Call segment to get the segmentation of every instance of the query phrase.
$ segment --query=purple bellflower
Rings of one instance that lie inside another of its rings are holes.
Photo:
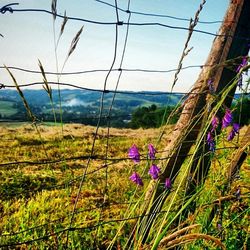
[[[233,117],[232,114],[231,110],[227,108],[224,116],[222,120],[222,128],[225,128],[229,126],[232,122]]]
[[[236,136],[235,135],[239,133],[240,125],[236,123],[234,123],[232,129],[229,134],[227,140],[228,138],[228,141],[234,140],[232,139]]]
[[[214,152],[215,150],[215,142],[211,132],[209,131],[207,135],[207,143],[209,147],[209,151],[210,151]]]
[[[140,154],[138,150],[138,149],[134,143],[133,145],[129,150],[128,157],[130,158],[136,163],[140,162]]]
[[[235,193],[235,195],[238,201],[239,200],[241,199],[241,191],[239,187]]]
[[[219,118],[216,116],[215,115],[212,119],[211,125],[212,123],[212,128],[211,132],[215,131],[219,124]]]
[[[165,183],[165,188],[167,189],[171,189],[171,185],[172,186],[170,178],[166,178]]]
[[[141,178],[138,173],[134,172],[133,173],[129,178],[129,179],[135,183],[140,186],[143,186],[143,183]]]
[[[246,56],[244,56],[240,65],[237,67],[236,71],[238,74],[241,70],[243,68],[248,65],[248,60]],[[241,89],[242,87],[242,82],[243,80],[242,73],[241,73],[238,80],[238,85]]]
[[[154,163],[149,170],[149,172],[148,172],[154,180],[157,179],[160,171],[160,169],[161,168],[157,167]]]
[[[151,160],[155,159],[155,156],[156,150],[152,144],[149,144],[148,146],[149,154],[148,152],[149,157]]]
[[[244,56],[242,59],[242,60],[241,64],[237,67],[236,72],[239,73],[241,69],[248,65],[248,61],[247,56]]]
[[[214,85],[212,80],[210,78],[207,83],[210,93],[214,93]]]

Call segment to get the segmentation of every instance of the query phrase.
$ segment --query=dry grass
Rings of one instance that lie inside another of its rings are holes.
[[[0,231],[5,234],[24,230],[28,230],[26,234],[17,236],[16,241],[23,241],[43,236],[46,232],[55,232],[68,226],[79,185],[79,179],[82,175],[87,165],[87,159],[90,154],[96,128],[77,124],[64,124],[64,133],[62,137],[60,126],[37,126],[41,134],[42,141],[34,128],[27,123],[21,126],[0,126],[0,160],[1,164],[13,162],[13,165],[6,166],[0,165],[0,190],[1,194],[0,215]],[[133,202],[137,200],[143,192],[143,188],[136,189],[129,179],[130,174],[135,170],[143,174],[145,187],[150,180],[148,173],[149,162],[143,161],[137,165],[127,159],[128,148],[135,143],[144,157],[146,156],[148,143],[155,143],[159,135],[159,129],[136,130],[126,129],[110,129],[108,157],[108,168],[105,164],[105,147],[107,140],[107,129],[100,128],[96,140],[94,154],[99,158],[91,160],[79,199],[73,227],[90,227],[95,225],[99,220],[110,221],[124,217],[131,197],[135,194]],[[194,224],[203,225],[208,212],[214,203],[219,204],[226,202],[230,203],[230,213],[240,213],[244,211],[247,200],[249,176],[249,169],[248,160],[243,164],[242,180],[237,180],[232,187],[232,192],[226,196],[222,196],[218,186],[222,185],[224,171],[234,150],[218,150],[212,166],[210,174],[205,186],[207,191],[198,201],[200,205],[192,218],[187,220],[184,228],[173,232],[171,227],[169,233],[163,241],[166,248],[182,244],[194,244],[199,238],[223,248],[223,243],[216,236],[203,234],[202,229],[192,230]],[[119,223],[110,222],[101,227],[98,240],[107,244],[113,238]],[[74,236],[80,244],[92,244],[96,233],[95,228],[87,232],[75,232]],[[159,151],[163,149],[168,140],[168,135],[173,128],[169,126],[166,131],[158,147]],[[234,194],[239,185],[241,187],[243,203],[235,201]],[[237,145],[237,139],[230,143],[220,142],[220,147]],[[130,232],[133,221],[129,221],[126,227],[127,233]],[[57,240],[63,244],[65,235],[62,234]],[[0,238],[0,243],[9,242],[7,238]],[[181,201],[174,204],[173,211],[180,205]],[[47,225],[37,229],[30,229],[43,224]],[[240,136],[245,132],[245,127],[240,131]],[[49,160],[58,162],[52,163],[43,163]],[[40,247],[35,242],[32,247]],[[43,146],[47,153],[47,157],[44,153]],[[116,162],[111,159],[122,159]],[[127,235],[125,230],[122,235]],[[158,152],[157,157],[162,155]],[[17,163],[25,161],[27,163]]]

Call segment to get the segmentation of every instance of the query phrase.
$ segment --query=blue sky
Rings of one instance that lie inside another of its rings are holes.
[[[15,12],[13,14],[7,13],[0,16],[0,33],[5,37],[0,39],[0,66],[6,65],[38,70],[38,59],[40,59],[46,71],[56,71],[56,63],[54,50],[53,29],[53,21],[52,16],[45,13]],[[175,30],[157,26],[130,26],[127,46],[123,64],[123,68],[134,69],[142,69],[165,70],[176,68],[181,55],[188,32],[183,30]],[[76,49],[69,59],[65,67],[64,72],[80,71],[96,69],[109,69],[113,58],[114,49],[115,25],[103,26],[77,21],[68,21],[58,48],[59,69],[61,68],[67,54],[71,41],[83,24],[84,29]],[[193,17],[201,1],[197,0],[130,0],[130,9],[134,11],[160,14],[188,18]],[[76,0],[72,1],[58,0],[58,13],[62,15],[66,9],[67,16],[72,16],[104,22],[116,22],[115,8],[104,5],[94,0]],[[149,90],[170,91],[175,72],[164,73],[123,72],[118,90]],[[194,48],[185,59],[183,66],[204,64],[212,44],[214,37],[198,33],[194,33],[189,46]],[[60,82],[67,82],[89,88],[102,89],[106,73],[93,73],[77,75],[61,76]],[[207,21],[222,20],[229,2],[228,0],[208,0],[200,16],[200,21]],[[195,81],[199,73],[200,68],[183,70],[173,91],[188,91]],[[132,14],[130,21],[135,23],[156,22],[177,26],[188,27],[188,22],[163,18],[137,15]],[[32,8],[38,8],[50,10],[51,0],[22,0],[15,8],[19,9]],[[19,84],[24,84],[33,82],[42,81],[42,76],[12,70]],[[118,36],[119,40],[115,68],[119,68],[126,30],[126,25],[119,26]],[[220,24],[200,24],[195,28],[214,33],[218,31]],[[0,83],[7,84],[13,84],[5,69],[0,69]],[[107,83],[107,89],[114,89],[117,79],[118,73],[113,71]],[[128,0],[117,0],[119,7],[127,9]],[[127,22],[128,13],[119,12],[120,21]],[[56,18],[56,34],[58,35],[62,21],[62,19]],[[0,7],[11,2],[1,0]],[[57,79],[49,74],[48,80],[53,81]],[[113,5],[115,0],[104,0]]]

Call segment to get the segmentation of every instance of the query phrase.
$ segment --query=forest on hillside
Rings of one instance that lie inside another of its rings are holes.
[[[112,99],[112,94],[108,93],[105,100],[100,126],[109,126],[119,128],[157,128],[166,123],[173,124],[177,121],[181,111],[181,107],[180,102],[184,95],[178,94],[174,94],[169,95],[159,92],[125,92],[118,95],[114,102],[112,110],[108,109]],[[35,116],[38,122],[57,122],[61,121],[61,115],[63,123],[80,123],[86,125],[91,125],[96,126],[99,118],[99,105],[100,93],[91,91],[71,90],[62,90],[62,100],[60,101],[58,97],[58,92],[54,92],[54,103],[55,114],[53,113],[52,106],[47,94],[42,90],[25,90],[24,94],[29,104],[30,109]],[[2,91],[0,94],[0,119],[4,121],[29,121],[27,111],[20,97],[16,91]],[[241,112],[241,125],[249,124],[250,120],[250,111],[248,107],[250,106],[250,99],[247,95],[239,102],[235,102],[234,106],[235,114],[235,121],[238,121]],[[236,99],[241,97],[236,95]],[[173,115],[170,114],[175,111]]]

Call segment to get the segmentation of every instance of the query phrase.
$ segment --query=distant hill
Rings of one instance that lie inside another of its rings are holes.
[[[116,93],[114,106],[119,107],[123,106],[134,107],[138,107],[138,106],[155,104],[160,106],[165,105],[176,105],[179,101],[182,96],[181,94],[176,94],[174,93],[170,94],[162,92],[148,92],[150,91],[136,92],[120,91]],[[62,89],[61,92],[61,102],[66,106],[99,106],[99,102],[102,93],[98,91],[84,90],[80,90]],[[43,89],[39,90],[32,90],[23,90],[26,99],[30,105],[40,106],[47,105],[50,101],[47,94]],[[16,90],[8,90],[2,89],[0,92],[0,100],[12,101],[16,102],[22,100]],[[105,94],[104,103],[109,106],[114,94],[113,92],[106,92]],[[58,91],[54,89],[53,94],[53,99],[55,104],[59,104],[59,98]]]
[[[94,125],[97,121],[97,117],[100,107],[100,102],[102,93],[98,91],[62,89],[61,92],[61,99],[56,89],[52,93],[54,109],[56,112],[57,119],[59,120],[60,106],[61,105],[63,117],[63,121],[68,122],[77,122]],[[183,96],[181,94],[175,93],[170,94],[161,92],[137,92],[119,91],[115,96],[111,116],[114,117],[120,121],[119,126],[122,126],[121,120],[125,122],[129,121],[132,113],[137,107],[148,106],[154,104],[159,107],[168,106],[175,106]],[[19,121],[28,120],[27,115],[20,96],[16,90],[8,90],[2,89],[0,92],[0,118]],[[51,103],[47,93],[43,89],[39,90],[32,90],[23,90],[24,95],[32,111],[38,119],[45,121],[54,121],[53,111]],[[106,92],[104,98],[103,115],[105,116],[110,108],[114,96],[114,92]]]
[[[58,91],[54,90],[52,94],[53,100],[53,107],[47,93],[43,89],[37,90],[28,89],[30,90],[23,90],[24,95],[33,113],[39,121],[54,121],[55,116],[58,122],[62,113],[63,122],[74,122],[92,125],[96,125],[98,120],[98,116],[100,108],[100,102],[102,94],[100,91],[71,89],[62,89],[59,97]],[[137,92],[119,91],[115,96],[112,108],[111,117],[109,121],[112,126],[119,127],[126,127],[126,125],[131,119],[131,115],[138,107],[148,107],[154,104],[158,107],[174,106],[178,104],[183,96],[182,94],[178,93],[151,92],[149,91]],[[0,120],[25,121],[29,120],[21,98],[16,90],[1,89],[0,94]],[[104,96],[103,109],[103,116],[101,120],[101,125],[107,124],[107,115],[115,93],[107,91]],[[238,98],[239,94],[234,97]]]

